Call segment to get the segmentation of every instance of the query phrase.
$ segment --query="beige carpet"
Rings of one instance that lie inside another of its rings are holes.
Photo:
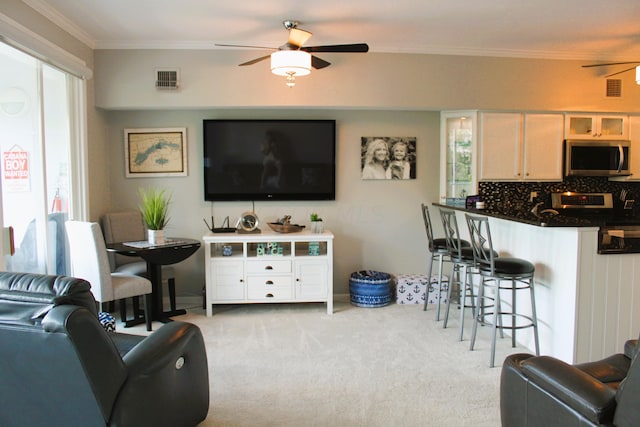
[[[499,426],[499,379],[501,362],[507,354],[526,350],[510,347],[510,339],[499,340],[495,368],[489,368],[489,328],[481,328],[474,352],[468,351],[470,322],[463,343],[457,340],[458,318],[451,320],[449,329],[442,329],[442,321],[436,323],[434,305],[425,313],[419,305],[391,305],[381,308],[360,308],[349,305],[348,296],[336,297],[335,314],[328,316],[324,304],[283,304],[214,306],[214,317],[207,318],[200,307],[189,308],[188,314],[174,319],[192,322],[201,328],[207,346],[211,391],[210,413],[201,426],[297,426]],[[125,330],[118,325],[119,332],[146,333],[139,327]]]

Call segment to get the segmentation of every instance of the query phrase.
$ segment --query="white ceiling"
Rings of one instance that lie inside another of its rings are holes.
[[[367,42],[372,52],[429,53],[561,59],[640,61],[640,0],[321,0],[264,0],[260,1],[208,0],[22,0],[95,49],[160,48],[220,49],[215,43],[252,45],[276,47],[286,42],[287,34],[281,23],[284,19],[294,19],[300,22],[299,28],[311,31],[314,35],[305,45],[318,45]]]

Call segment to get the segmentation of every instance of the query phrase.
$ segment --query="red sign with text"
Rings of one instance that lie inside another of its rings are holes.
[[[28,190],[29,186],[29,169],[28,152],[24,151],[8,151],[3,153],[3,178],[7,186],[6,190],[21,191]]]

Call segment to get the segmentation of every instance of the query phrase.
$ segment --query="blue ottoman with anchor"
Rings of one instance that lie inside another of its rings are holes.
[[[351,274],[349,285],[350,293],[350,298],[351,304],[360,307],[367,307],[371,308],[387,306],[391,300],[391,275],[387,273],[369,270],[362,270]]]

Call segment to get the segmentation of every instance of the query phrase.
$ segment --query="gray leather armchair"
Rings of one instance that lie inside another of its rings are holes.
[[[195,426],[206,418],[209,406],[209,388],[207,359],[201,331],[194,325],[183,322],[170,322],[147,337],[105,332],[98,320],[96,303],[90,291],[90,284],[84,280],[70,277],[20,273],[0,272],[0,421],[0,425],[15,426],[63,425],[70,426]]]
[[[596,426],[614,426],[623,427],[640,426],[640,351],[638,351],[638,340],[629,340],[625,345],[624,353],[615,354],[599,361],[572,365],[548,356],[536,356],[522,353],[510,355],[506,358],[502,368],[500,390],[500,402],[502,426],[507,427],[543,426],[547,427]]]

